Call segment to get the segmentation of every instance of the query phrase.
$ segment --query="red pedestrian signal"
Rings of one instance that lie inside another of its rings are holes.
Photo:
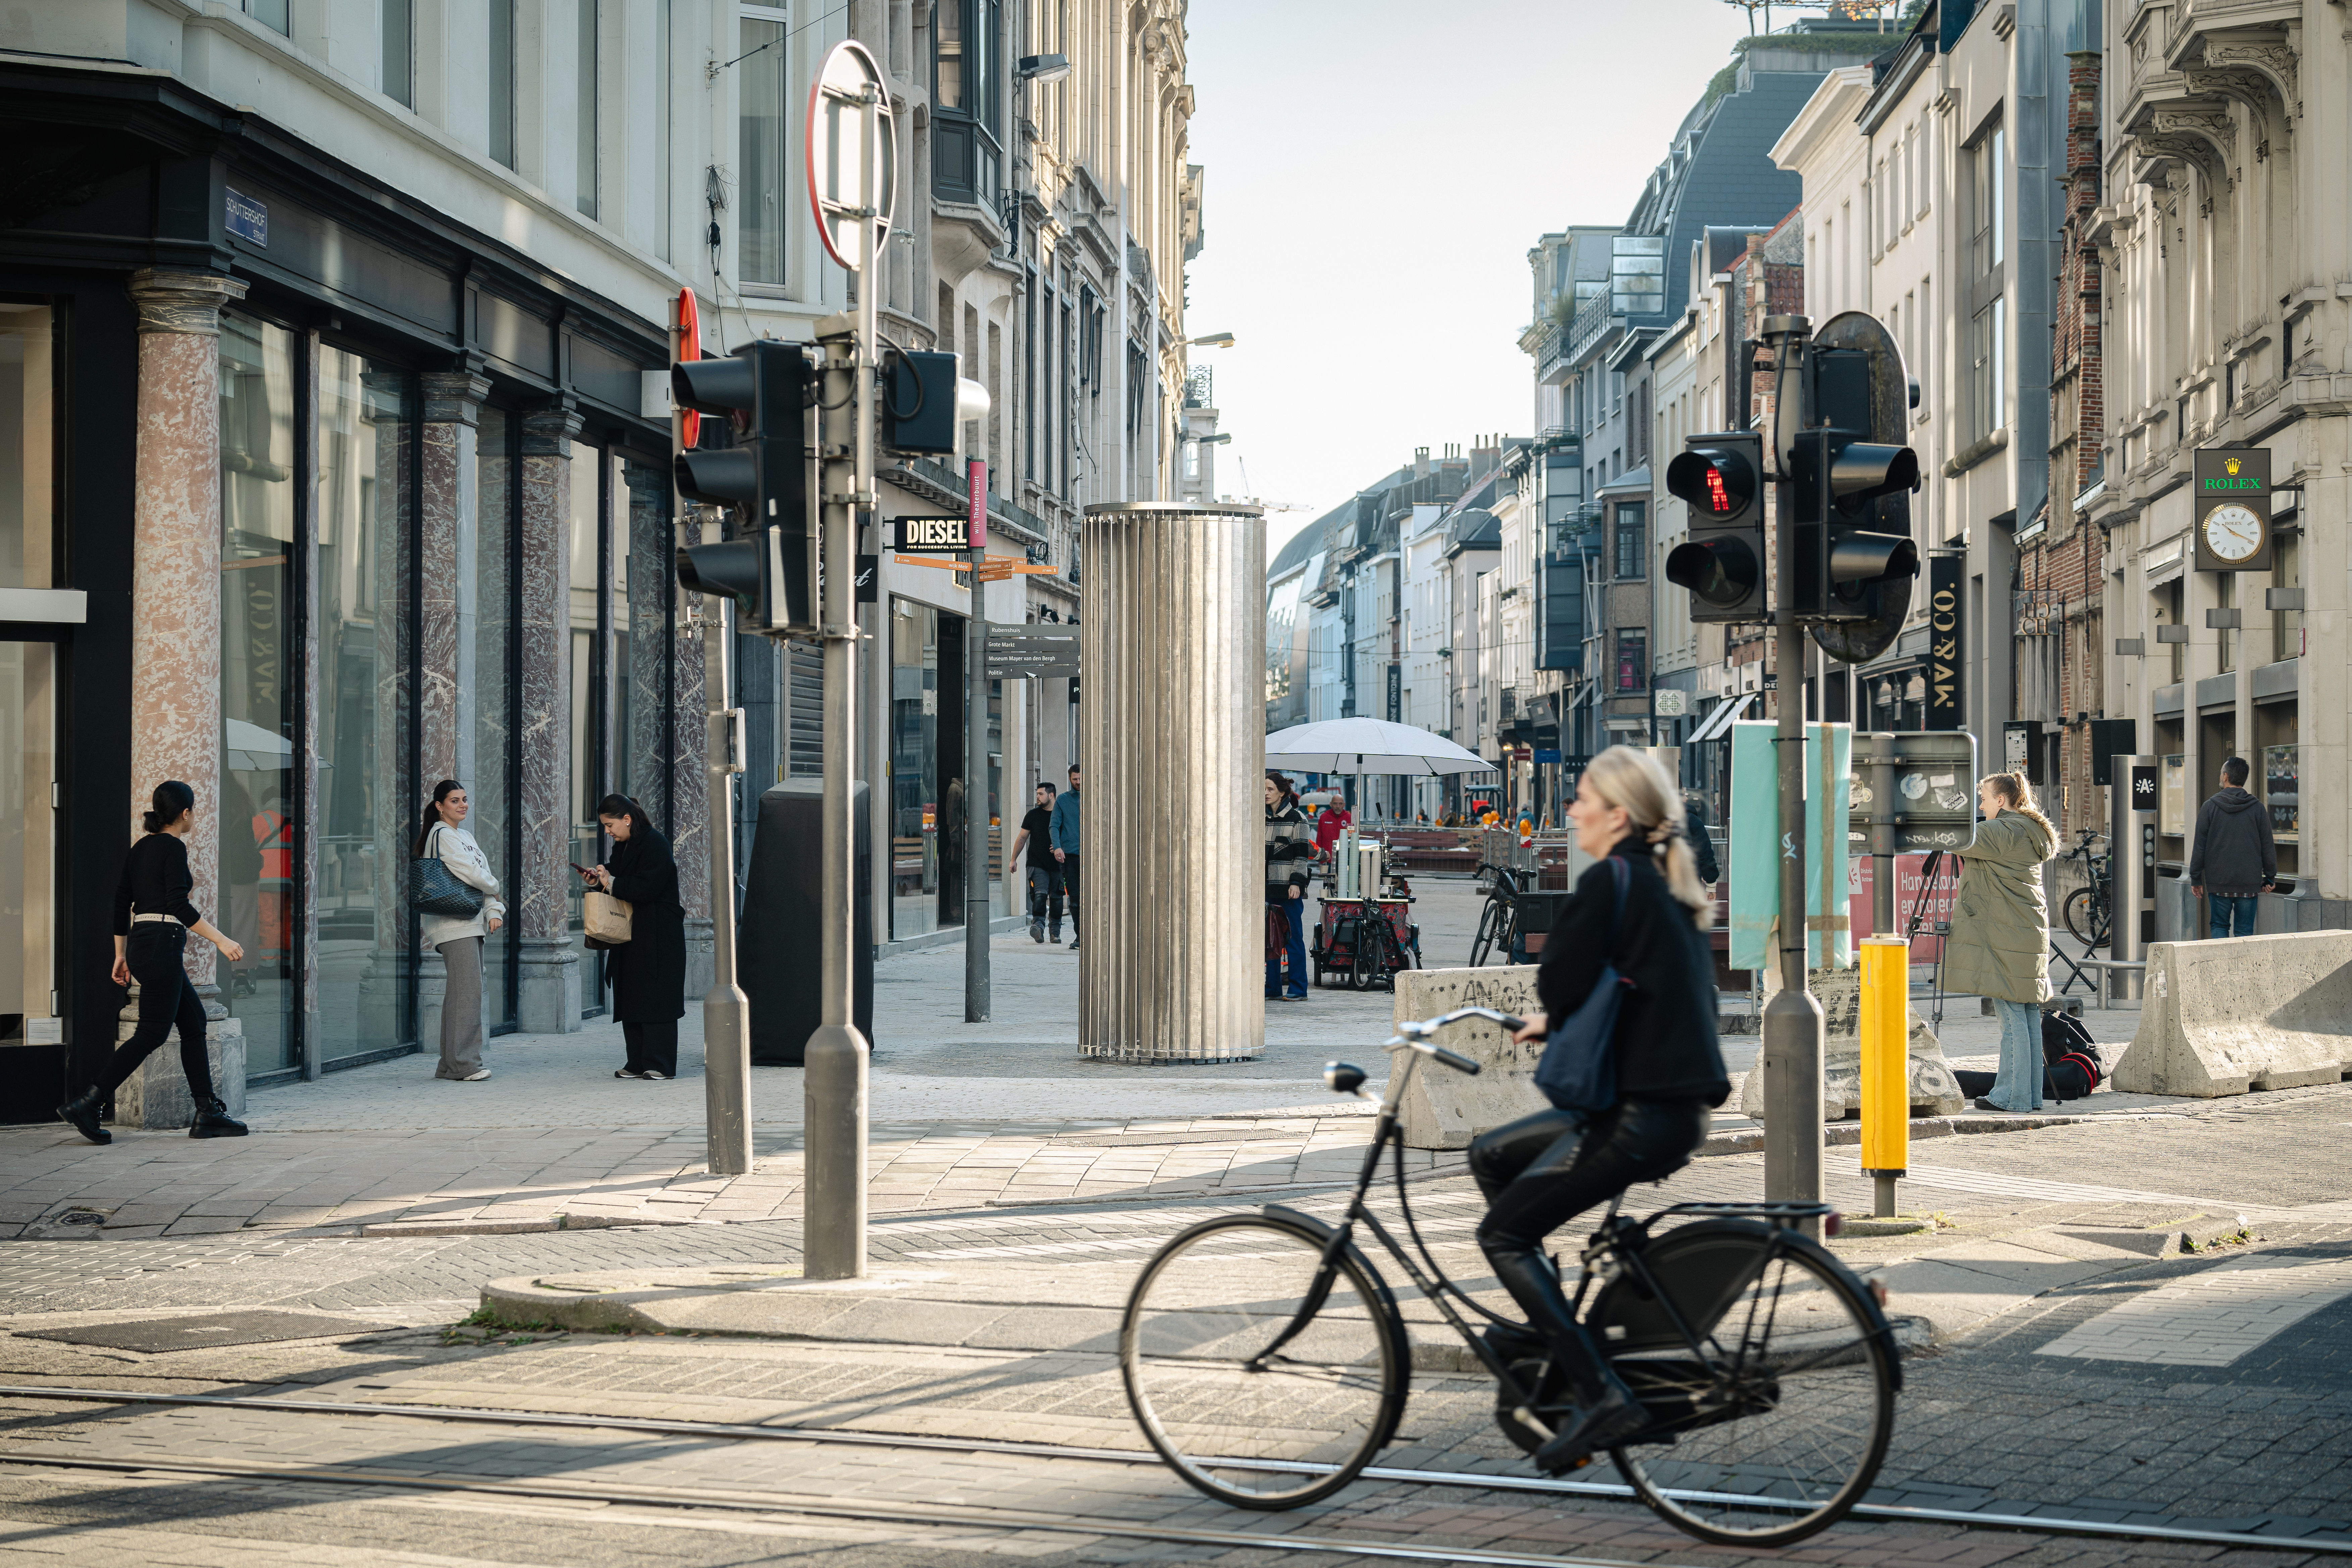
[[[1700,622],[1760,621],[1769,618],[1763,514],[1758,499],[1761,478],[1761,437],[1753,431],[1694,436],[1666,468],[1667,489],[1692,508],[1689,539],[1669,552],[1664,568],[1668,580],[1693,592],[1692,617]]]

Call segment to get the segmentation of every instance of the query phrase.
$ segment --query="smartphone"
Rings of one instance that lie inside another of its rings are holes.
[[[581,866],[577,863],[570,863],[572,869],[582,876],[584,879],[590,878],[591,873],[589,868]]]

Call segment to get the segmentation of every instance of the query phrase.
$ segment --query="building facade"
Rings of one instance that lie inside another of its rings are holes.
[[[417,1048],[437,1032],[439,957],[418,952],[404,868],[433,783],[458,778],[512,912],[488,945],[487,1021],[493,1029],[572,1030],[604,1008],[599,962],[580,942],[575,864],[602,858],[594,802],[629,794],[674,842],[689,919],[689,992],[709,984],[710,823],[750,824],[762,784],[820,765],[814,652],[741,637],[733,652],[752,751],[741,800],[715,810],[703,793],[703,600],[677,593],[666,386],[675,299],[694,290],[707,353],[766,335],[793,341],[850,302],[848,276],[824,259],[808,212],[799,126],[816,62],[845,36],[865,40],[887,69],[908,175],[881,286],[884,331],[906,347],[953,347],[992,400],[964,442],[987,465],[993,549],[1055,567],[986,589],[990,620],[1060,619],[1076,602],[1077,510],[1086,501],[1168,494],[1184,437],[1181,266],[1200,237],[1200,171],[1186,162],[1181,4],[1090,14],[1070,29],[1043,6],[871,0],[812,21],[748,0],[488,0],[483,5],[106,0],[0,19],[7,121],[32,158],[0,264],[0,333],[8,350],[0,416],[0,726],[10,766],[0,810],[0,1019],[6,1116],[41,1118],[112,1048],[124,999],[109,979],[112,885],[139,807],[164,776],[197,788],[196,902],[247,950],[233,967],[195,953],[190,967],[251,1083],[319,1073]],[[864,689],[861,774],[877,784],[877,942],[953,921],[931,845],[959,767],[961,625],[973,607],[954,573],[900,566],[886,547]],[[1024,681],[992,691],[992,808],[1070,755],[1070,682]],[[950,464],[902,459],[885,469],[884,516],[963,508],[966,475]],[[1062,52],[1072,68],[1057,81],[1023,79],[1013,60]]]

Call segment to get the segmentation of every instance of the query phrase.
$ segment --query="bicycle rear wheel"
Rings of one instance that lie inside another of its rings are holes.
[[[1666,1234],[1644,1250],[1643,1260],[1708,1349],[1712,1366],[1697,1361],[1658,1308],[1620,1279],[1595,1304],[1591,1317],[1618,1371],[1656,1418],[1641,1438],[1612,1452],[1612,1460],[1645,1504],[1675,1526],[1704,1542],[1736,1546],[1781,1546],[1807,1538],[1844,1516],[1873,1483],[1889,1445],[1899,1373],[1882,1315],[1858,1279],[1817,1243],[1783,1236],[1774,1247],[1768,1226],[1753,1221],[1720,1220],[1696,1223]]]
[[[1203,1222],[1173,1237],[1146,1267],[1129,1297],[1120,1333],[1121,1371],[1132,1410],[1151,1446],[1191,1486],[1229,1505],[1267,1510],[1292,1508],[1327,1497],[1349,1484],[1394,1433],[1407,1395],[1411,1366],[1402,1324],[1387,1289],[1351,1247],[1318,1287],[1325,1240],[1306,1226],[1264,1215],[1229,1215]]]
[[[2063,918],[2067,930],[2088,949],[2094,950],[2105,944],[2109,935],[2109,923],[2097,889],[2086,887],[2074,889],[2063,902]]]

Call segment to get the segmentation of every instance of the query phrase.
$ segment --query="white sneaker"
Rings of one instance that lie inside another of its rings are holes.
[[[639,1075],[643,1079],[656,1081],[665,1080],[667,1076],[656,1069],[646,1069]]]
[[[491,1069],[484,1068],[473,1073],[463,1077],[457,1081],[469,1082],[485,1081],[492,1077]]]

